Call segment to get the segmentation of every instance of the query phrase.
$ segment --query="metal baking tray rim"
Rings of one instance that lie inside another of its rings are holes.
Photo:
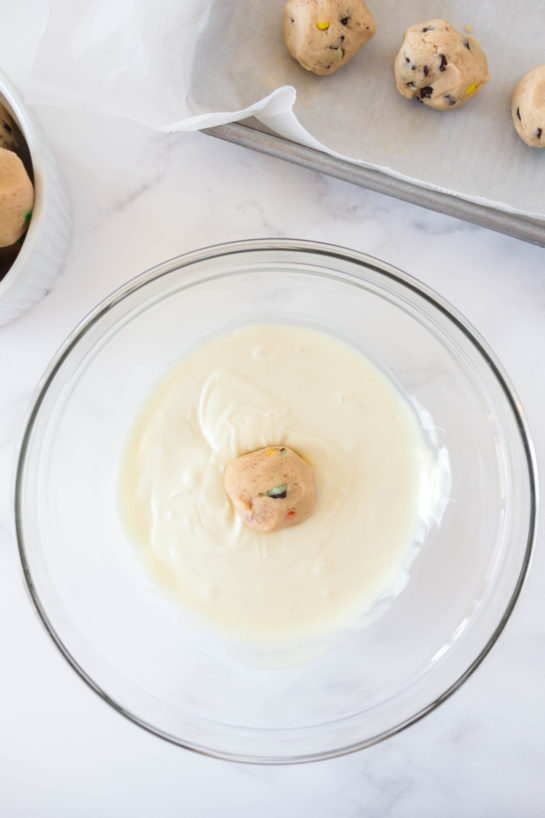
[[[389,175],[383,171],[358,165],[286,139],[267,129],[253,117],[243,121],[202,129],[205,133],[239,145],[360,186],[380,193],[502,233],[539,246],[545,246],[545,223],[517,213],[505,212],[490,206],[472,202],[459,196],[425,187]]]

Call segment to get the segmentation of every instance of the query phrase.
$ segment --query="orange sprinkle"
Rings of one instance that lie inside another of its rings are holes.
[[[289,519],[293,518],[295,515],[295,511],[292,510],[287,513],[286,517]]]

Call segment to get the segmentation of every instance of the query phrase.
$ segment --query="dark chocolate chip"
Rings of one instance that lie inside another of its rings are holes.
[[[331,64],[329,64],[326,66],[326,70],[329,70],[331,68]]]
[[[290,18],[291,23],[294,23],[294,18]]]
[[[470,45],[468,40],[464,40],[464,45],[469,51],[470,49]]]
[[[444,95],[444,99],[447,101],[450,106],[454,106],[456,103],[456,99],[452,96],[453,95],[448,94]]]
[[[414,71],[416,70],[416,65],[412,64],[414,65],[411,65],[411,70]]]
[[[7,123],[3,123],[4,128],[8,133],[12,133],[12,128]]]
[[[536,131],[536,137],[539,139],[541,139],[542,133],[542,128],[538,128]]]
[[[348,24],[350,18],[351,17],[347,16],[340,19],[341,24],[345,26]]]
[[[433,27],[429,26],[425,26],[427,27],[423,27],[421,31],[423,32],[421,33],[429,32],[427,31],[433,30]]]
[[[414,97],[417,101],[418,103],[423,104],[424,104],[422,100],[417,96],[415,97]]]
[[[406,63],[410,63],[410,58],[406,56],[405,55],[405,59]]]
[[[424,65],[423,68],[423,70],[424,76],[428,76],[429,72],[428,66]]]
[[[340,36],[340,41],[341,43],[344,42],[345,38],[345,36],[343,35]]]
[[[517,116],[519,120],[520,122],[521,120],[520,111],[519,107],[517,107],[516,112]]]
[[[431,86],[424,86],[420,91],[420,98],[423,99],[429,98],[432,96],[433,92],[433,87]]]
[[[441,54],[440,56],[440,60],[439,71],[444,72],[448,64],[447,60],[445,56],[446,55]]]

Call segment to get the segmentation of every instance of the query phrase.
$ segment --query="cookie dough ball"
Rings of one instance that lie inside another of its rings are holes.
[[[0,147],[0,247],[6,247],[15,243],[23,234],[26,230],[30,213],[32,209],[34,197],[33,185],[20,158],[14,152]]]
[[[545,65],[541,65],[531,69],[519,82],[516,87],[512,99],[512,115],[515,128],[519,136],[527,145],[534,147],[545,148]]]
[[[288,49],[292,57],[300,63],[302,67],[318,75],[326,75],[334,72],[349,61],[376,33],[376,22],[362,0],[288,0],[285,7],[283,22],[283,34]]]
[[[414,25],[407,29],[402,46],[395,59],[394,66],[397,88],[402,95],[410,99],[414,97],[419,101],[437,110],[449,110],[459,107],[479,93],[489,79],[486,56],[475,39],[467,34],[456,31],[448,22],[442,19],[435,19],[428,22]]]
[[[315,498],[315,481],[312,467],[302,458],[288,447],[270,446],[241,456],[232,461],[226,468],[224,480],[227,493],[241,517],[248,526],[259,532],[271,532],[297,524],[305,520],[312,514]]]
[[[15,151],[17,150],[17,139],[15,123],[3,105],[0,104],[0,147],[10,150]]]

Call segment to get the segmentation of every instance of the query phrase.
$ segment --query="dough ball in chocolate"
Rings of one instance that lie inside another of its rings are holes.
[[[315,498],[315,482],[313,469],[303,458],[287,447],[271,446],[243,455],[230,462],[225,471],[224,479],[226,491],[238,513],[247,525],[257,531],[264,532],[271,532],[300,523],[312,514]]]
[[[522,78],[516,86],[512,99],[512,115],[515,128],[521,139],[528,145],[532,147],[545,148],[545,64],[533,68],[526,74]]]
[[[459,107],[478,94],[489,79],[487,58],[476,40],[467,34],[459,32],[443,19],[435,19],[428,22],[416,24],[407,29],[401,48],[395,59],[394,69],[397,88],[402,95],[410,99],[414,97],[421,102],[437,110],[449,110]]]
[[[334,72],[349,61],[376,33],[376,22],[363,0],[288,0],[285,7],[283,21],[283,32],[286,45],[292,57],[300,63],[302,67],[318,75],[326,75]]]
[[[15,243],[25,232],[33,205],[34,195],[33,187],[22,161],[13,151],[0,148],[0,247],[7,247]]]

